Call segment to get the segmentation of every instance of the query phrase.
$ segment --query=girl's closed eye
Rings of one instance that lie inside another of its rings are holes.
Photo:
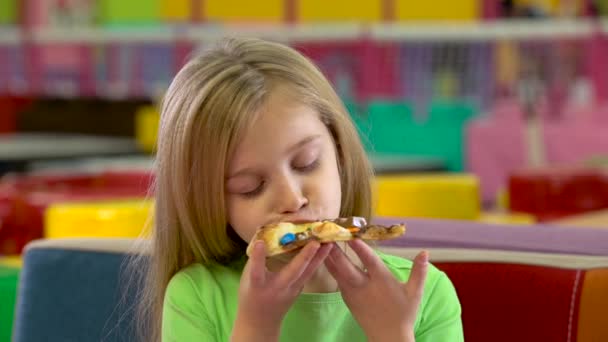
[[[242,196],[246,198],[252,198],[257,196],[262,193],[264,183],[260,183],[260,185],[254,189],[253,190],[241,193]]]
[[[265,183],[263,180],[246,177],[239,177],[228,181],[227,188],[230,193],[242,196],[247,198],[251,198],[256,196],[260,194],[263,190]]]
[[[302,153],[295,158],[292,164],[292,168],[297,171],[304,173],[311,172],[317,169],[320,163],[320,154],[318,150],[307,150]]]

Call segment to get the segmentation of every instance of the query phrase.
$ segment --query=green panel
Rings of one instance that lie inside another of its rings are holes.
[[[415,128],[412,116],[413,111],[409,104],[401,102],[373,101],[368,106],[368,113],[369,135],[371,141],[370,152],[381,153],[404,153],[407,144],[413,129]]]
[[[154,24],[159,24],[161,20],[160,0],[101,0],[99,4],[100,10],[100,18],[102,25],[113,26],[134,26]]]
[[[11,338],[17,293],[17,287],[19,276],[19,269],[0,265],[0,342],[10,342]]]
[[[368,105],[368,118],[354,118],[361,133],[367,132],[370,142],[366,147],[369,152],[417,157],[431,157],[443,160],[450,171],[462,171],[464,164],[464,132],[468,121],[477,114],[476,108],[464,102],[450,101],[435,101],[430,105],[428,118],[422,121],[414,119],[412,107],[407,103],[401,102],[375,101]]]
[[[426,134],[436,143],[429,147],[429,153],[440,155],[446,162],[449,170],[456,171],[460,171],[464,170],[465,148],[464,142],[466,127],[469,121],[478,115],[479,111],[475,107],[468,103],[463,101],[433,101],[429,107],[429,115],[425,126]]]
[[[428,115],[428,123],[456,123],[461,124],[466,122],[476,116],[478,112],[476,108],[467,102],[459,101],[434,101],[429,106]]]
[[[17,0],[0,0],[0,25],[9,24],[14,24],[18,21],[16,20],[17,14]]]

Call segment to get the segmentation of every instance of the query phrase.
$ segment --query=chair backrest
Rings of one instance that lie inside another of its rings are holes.
[[[28,245],[24,257],[24,263],[19,284],[13,340],[17,342],[40,341],[135,341],[133,318],[134,298],[138,287],[137,283],[129,284],[129,278],[123,268],[134,240],[124,239],[66,239],[64,240],[39,240]]]
[[[608,305],[608,257],[559,254],[551,254],[511,251],[454,249],[430,249],[430,261],[449,276],[461,301],[465,341],[469,342],[536,341],[576,341],[581,342],[608,341],[608,327],[605,323],[605,309]],[[411,259],[419,252],[420,248],[382,248],[385,252]]]

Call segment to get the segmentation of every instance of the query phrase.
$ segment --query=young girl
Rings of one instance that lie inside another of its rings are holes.
[[[463,341],[460,306],[454,288],[445,274],[428,264],[426,252],[420,253],[413,262],[376,252],[360,240],[341,245],[310,243],[299,251],[277,258],[266,258],[264,244],[256,244],[250,259],[243,254],[248,243],[259,227],[273,222],[313,220],[353,216],[370,217],[372,171],[355,129],[338,97],[328,82],[310,61],[289,47],[256,39],[228,39],[188,63],[173,80],[163,103],[157,151],[155,228],[152,240],[152,254],[141,312],[151,319],[145,341]]]

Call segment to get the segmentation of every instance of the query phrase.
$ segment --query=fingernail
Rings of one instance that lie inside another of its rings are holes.
[[[429,258],[429,254],[428,251],[422,251],[420,255],[420,262],[424,264],[428,263]]]

